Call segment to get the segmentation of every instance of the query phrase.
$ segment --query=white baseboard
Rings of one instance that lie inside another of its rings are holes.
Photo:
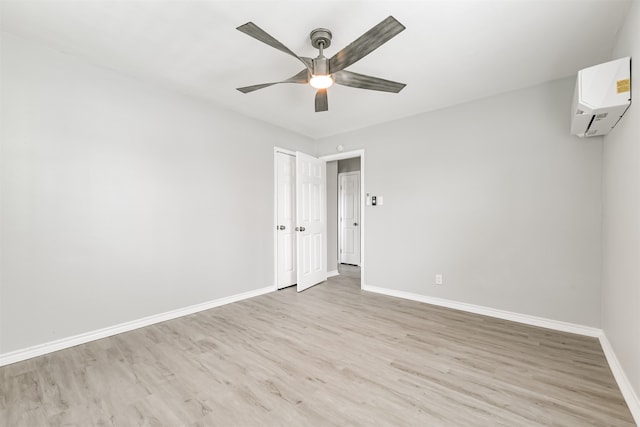
[[[333,271],[328,271],[327,274],[328,279],[330,277],[338,276],[339,274],[338,270],[331,270]]]
[[[362,290],[469,312],[551,329],[599,338],[604,353],[615,378],[636,423],[640,426],[640,400],[637,395],[620,364],[611,345],[601,329],[496,309],[384,288],[366,285],[361,283]],[[6,365],[114,335],[224,305],[275,291],[273,286],[263,288],[246,292],[202,303],[93,331],[14,351],[0,355],[0,366]],[[339,274],[335,270],[328,273],[328,278]]]
[[[605,334],[600,335],[600,341],[602,348],[612,372],[617,383],[637,425],[640,425],[640,400],[633,388],[630,382],[618,360],[612,347]]]
[[[610,343],[601,329],[592,327],[517,313],[481,306],[449,300],[426,296],[407,292],[372,286],[362,284],[362,290],[386,295],[435,305],[464,311],[545,328],[587,336],[599,338],[604,353],[618,385],[636,423],[640,427],[640,401],[629,380],[621,366]]]
[[[416,301],[488,316],[555,330],[593,337],[600,337],[603,333],[601,329],[597,328],[539,317],[528,315],[476,305],[438,298],[406,292],[366,285],[362,285],[362,290]]]
[[[16,350],[8,353],[0,354],[0,366],[6,365],[42,355],[121,333],[195,313],[231,303],[254,297],[274,291],[274,286],[267,287],[238,294],[158,314],[93,331],[22,349]]]

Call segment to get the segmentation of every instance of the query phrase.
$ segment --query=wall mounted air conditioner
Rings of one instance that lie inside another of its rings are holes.
[[[631,57],[627,57],[583,69],[578,72],[572,110],[571,133],[581,137],[585,137],[604,135],[610,132],[615,126],[631,104]]]

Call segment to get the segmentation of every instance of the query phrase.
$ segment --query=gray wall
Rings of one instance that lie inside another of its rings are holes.
[[[0,172],[2,204],[0,211],[1,259],[0,353],[9,351],[272,285],[273,273],[273,145],[314,153],[314,142],[275,127],[212,107],[208,103],[169,92],[64,54],[3,34],[2,47],[0,115],[2,119]]]
[[[338,269],[338,186],[338,161],[327,162],[326,175],[327,173],[327,270],[330,272]]]
[[[366,207],[365,284],[447,299],[590,326],[600,326],[601,236],[601,178],[602,138],[583,140],[569,136],[569,113],[575,79],[569,78],[321,140],[318,144],[318,155],[330,154],[338,143],[347,151],[364,148],[367,165],[365,192],[384,197],[384,206]],[[444,274],[444,286],[435,286],[433,276],[438,273]]]
[[[602,326],[626,375],[634,388],[636,396],[640,396],[640,181],[640,106],[636,101],[613,131],[604,138],[604,157],[603,268],[602,313]],[[633,5],[614,51],[613,59],[630,56],[636,59],[632,72],[632,83],[635,88],[640,87],[640,76],[638,62],[640,58],[640,5],[637,0]]]
[[[356,171],[360,171],[360,157],[353,158],[345,159],[338,161],[338,173],[352,172]]]

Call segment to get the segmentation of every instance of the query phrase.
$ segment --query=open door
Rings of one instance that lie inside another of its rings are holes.
[[[296,152],[296,187],[297,249],[297,292],[302,291],[327,279],[326,244],[326,162],[300,152]]]
[[[294,155],[280,152],[276,152],[276,260],[277,264],[276,271],[276,285],[278,290],[296,284],[297,277],[296,272],[296,244],[297,234],[295,230],[296,224],[296,202],[295,198],[296,188],[295,172],[296,162]]]

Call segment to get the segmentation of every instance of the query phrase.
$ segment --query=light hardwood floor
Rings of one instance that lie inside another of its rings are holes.
[[[539,426],[630,426],[634,424],[596,339],[558,332],[361,291],[355,278],[338,276],[299,295],[292,288],[191,315],[0,368],[0,424],[4,426],[89,425],[230,426]]]
[[[342,263],[338,264],[338,270],[340,275],[342,276],[346,276],[358,279],[360,279],[361,275],[361,268],[358,266],[346,264],[340,264]]]

